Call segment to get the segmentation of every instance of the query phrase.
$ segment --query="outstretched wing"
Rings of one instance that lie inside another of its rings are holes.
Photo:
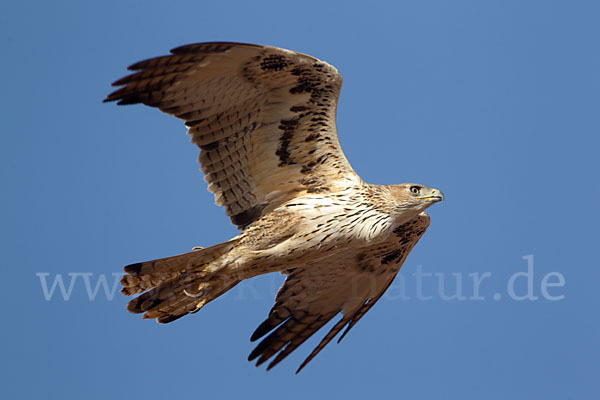
[[[394,279],[409,253],[429,226],[429,216],[423,212],[412,220],[398,227],[386,242],[355,250],[342,255],[338,254],[314,264],[292,270],[277,294],[275,304],[270,311],[268,318],[256,329],[251,338],[254,341],[268,334],[256,347],[249,356],[249,362],[257,358],[257,367],[275,355],[267,370],[275,366],[340,312],[344,315],[328,333],[297,370],[297,374],[313,358],[346,326],[346,329],[338,341],[339,342],[367,311],[378,301]]]
[[[243,228],[284,202],[303,193],[335,191],[338,186],[347,186],[361,181],[348,163],[339,145],[335,124],[337,101],[343,79],[334,67],[307,55],[273,47],[233,43],[200,43],[171,49],[172,55],[154,58],[131,65],[128,69],[138,71],[117,81],[112,86],[123,86],[106,97],[105,101],[118,101],[119,105],[141,103],[154,107],[184,120],[194,143],[201,148],[199,161],[210,191],[214,193],[217,205],[223,205],[233,224]]]

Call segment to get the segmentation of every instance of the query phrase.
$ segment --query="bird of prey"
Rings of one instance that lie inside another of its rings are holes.
[[[171,54],[135,63],[128,68],[134,72],[112,84],[119,88],[106,97],[105,101],[118,101],[119,105],[142,103],[184,120],[192,142],[200,148],[199,161],[210,191],[241,233],[226,242],[184,254],[125,266],[121,292],[126,295],[139,295],[128,303],[127,310],[164,324],[195,312],[245,279],[276,271],[286,274],[286,278],[267,317],[252,334],[251,342],[263,338],[248,357],[259,365],[273,357],[267,369],[271,369],[339,313],[341,318],[300,366],[297,373],[346,326],[338,342],[381,297],[393,280],[407,256],[429,226],[430,218],[423,210],[444,198],[440,191],[421,184],[372,185],[364,182],[353,170],[341,150],[336,131],[336,109],[343,78],[333,66],[307,55],[274,47],[238,43],[217,42],[187,45],[171,50]]]

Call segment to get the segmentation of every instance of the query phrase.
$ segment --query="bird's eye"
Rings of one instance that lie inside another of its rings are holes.
[[[422,189],[418,186],[412,186],[411,188],[410,186],[410,190],[413,194],[417,194],[420,193],[420,189]]]

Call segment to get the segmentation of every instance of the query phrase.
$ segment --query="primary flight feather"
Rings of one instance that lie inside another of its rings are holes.
[[[219,42],[194,44],[173,49],[170,55],[142,61],[128,67],[135,72],[112,84],[121,87],[104,99],[122,104],[143,103],[185,120],[191,140],[200,148],[199,163],[217,204],[224,207],[228,216],[242,231],[227,242],[181,255],[129,265],[121,281],[124,295],[141,294],[126,305],[129,311],[165,323],[197,311],[244,279],[271,272],[279,271],[288,275],[266,320],[256,329],[250,340],[263,339],[248,357],[259,365],[272,358],[268,369],[277,364],[340,312],[342,317],[301,365],[298,372],[345,326],[343,337],[383,294],[396,275],[407,256],[429,225],[429,217],[423,210],[444,198],[440,191],[419,184],[374,185],[363,182],[351,168],[340,147],[335,126],[336,109],[342,78],[333,66],[307,55],[269,46]]]

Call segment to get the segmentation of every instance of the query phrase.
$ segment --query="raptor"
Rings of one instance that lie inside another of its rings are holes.
[[[128,265],[121,281],[123,295],[138,295],[128,303],[127,310],[164,324],[195,312],[245,279],[276,271],[286,274],[286,278],[266,319],[256,329],[250,340],[261,340],[248,357],[259,365],[271,359],[268,370],[277,364],[337,315],[342,316],[299,367],[298,372],[345,327],[339,341],[381,297],[392,282],[409,253],[429,226],[430,220],[424,209],[444,198],[440,191],[421,184],[372,185],[364,182],[353,170],[341,150],[336,131],[336,107],[343,79],[334,67],[311,56],[274,47],[246,44],[220,42],[188,45],[171,50],[171,54],[139,62],[128,67],[134,72],[112,84],[119,88],[106,97],[105,101],[118,101],[119,105],[142,103],[184,120],[192,142],[200,148],[199,162],[209,189],[241,233],[226,242],[180,255]]]

